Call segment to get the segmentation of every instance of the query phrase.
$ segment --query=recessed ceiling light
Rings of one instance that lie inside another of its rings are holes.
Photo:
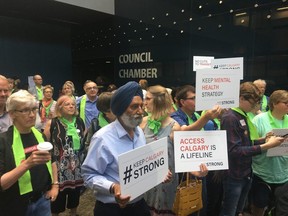
[[[180,33],[183,33],[185,31],[181,30]]]
[[[161,28],[161,25],[159,23],[158,28]]]
[[[154,35],[150,36],[153,38],[154,38]]]
[[[253,6],[256,8],[259,6],[257,3]]]
[[[201,30],[203,29],[200,27],[198,27],[199,32]]]
[[[150,29],[147,27],[144,29],[147,31]]]
[[[137,31],[135,28],[134,32],[136,33]]]
[[[119,28],[121,28],[120,24],[118,27]]]
[[[122,42],[118,41],[119,44]]]
[[[152,20],[155,20],[155,17],[152,17]]]
[[[139,39],[140,40],[142,40],[141,36]]]
[[[166,13],[166,16],[169,16],[169,13]]]
[[[132,40],[128,39],[128,43],[129,42]]]
[[[131,24],[132,23],[128,23],[129,27]]]
[[[183,13],[186,11],[183,9],[180,11]]]
[[[173,23],[174,25],[177,24],[175,20]]]
[[[140,20],[138,21],[141,23],[144,21]]]
[[[168,36],[168,33],[165,33],[165,36]]]
[[[270,13],[268,16],[267,14],[267,19],[270,19],[271,17]]]
[[[189,21],[192,21],[194,19],[191,17],[190,16]]]
[[[211,17],[212,15],[213,14],[208,14],[208,17]]]
[[[223,26],[220,24],[219,23],[218,28],[221,28]]]
[[[199,9],[203,8],[202,7],[202,5],[199,5]]]
[[[246,21],[243,19],[242,18],[241,23],[244,23]]]
[[[219,4],[222,4],[224,2],[221,0],[219,2]]]
[[[232,8],[230,11],[230,13],[233,13],[234,12]]]

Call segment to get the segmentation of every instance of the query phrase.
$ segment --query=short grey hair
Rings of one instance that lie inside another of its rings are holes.
[[[1,75],[0,74],[0,79],[5,80],[8,82],[8,80],[5,76]]]
[[[19,90],[8,97],[6,104],[6,109],[8,112],[11,111],[15,110],[19,104],[22,105],[24,104],[32,107],[33,106],[37,106],[37,102],[34,96],[27,91],[25,90]]]

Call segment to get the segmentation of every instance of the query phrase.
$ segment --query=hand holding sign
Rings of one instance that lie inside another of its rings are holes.
[[[130,196],[122,196],[121,194],[121,190],[120,185],[115,183],[113,187],[113,192],[115,197],[115,201],[118,203],[121,208],[123,208],[127,205],[130,200]]]
[[[208,110],[206,111],[205,116],[210,120],[212,120],[216,118],[222,113],[222,108],[218,105],[216,105],[212,108],[214,109]]]
[[[262,149],[266,150],[280,145],[285,139],[284,137],[274,136],[272,136],[267,139],[265,144],[261,145],[262,147],[263,145]]]
[[[208,173],[208,169],[206,165],[204,164],[200,164],[199,168],[200,166],[200,171],[196,171],[190,172],[191,174],[197,177],[205,177]]]
[[[168,173],[163,182],[164,183],[169,183],[172,179],[173,175],[172,177],[172,173],[169,169],[168,172]]]

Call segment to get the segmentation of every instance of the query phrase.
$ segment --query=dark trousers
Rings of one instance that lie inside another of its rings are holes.
[[[275,192],[276,204],[276,216],[287,216],[288,212],[288,183],[284,184],[284,185],[277,188],[276,188]]]
[[[142,199],[132,204],[128,204],[125,208],[120,208],[120,206],[118,204],[114,203],[104,203],[97,200],[95,204],[94,211],[94,216],[100,216],[98,215],[105,216],[149,216],[151,215],[148,207],[144,199]]]

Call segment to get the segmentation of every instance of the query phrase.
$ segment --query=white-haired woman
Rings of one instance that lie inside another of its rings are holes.
[[[35,97],[25,90],[19,90],[8,98],[6,106],[8,112],[12,120],[13,124],[5,133],[0,134],[0,189],[0,209],[1,215],[7,216],[14,215],[24,216],[28,215],[43,216],[51,216],[50,205],[50,198],[53,202],[58,194],[58,185],[53,181],[57,180],[57,170],[56,163],[52,160],[50,151],[41,151],[37,150],[37,144],[46,141],[41,133],[34,128],[36,116],[38,109]]]

